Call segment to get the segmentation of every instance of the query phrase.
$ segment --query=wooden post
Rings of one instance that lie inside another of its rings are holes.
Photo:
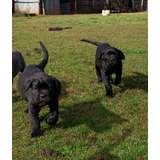
[[[75,14],[77,14],[77,0],[75,0]]]
[[[42,0],[39,0],[39,14],[43,14],[42,4]]]
[[[132,0],[132,9],[134,12],[134,0]]]
[[[120,12],[122,12],[122,0],[120,0]]]
[[[141,0],[141,12],[143,10],[143,6],[144,2],[145,1]]]

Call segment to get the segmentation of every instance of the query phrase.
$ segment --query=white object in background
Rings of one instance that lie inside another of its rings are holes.
[[[102,16],[105,16],[110,15],[110,10],[102,10]]]

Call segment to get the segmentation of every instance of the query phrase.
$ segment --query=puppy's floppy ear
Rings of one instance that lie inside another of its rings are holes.
[[[25,88],[24,93],[32,86],[32,82],[35,80],[32,78],[28,80],[27,81],[25,85]]]
[[[116,48],[114,48],[116,52],[120,55],[121,59],[124,60],[125,58],[124,54],[123,53],[123,52]]]
[[[99,56],[98,58],[101,60],[105,59],[104,58],[104,53],[106,52],[102,52]]]
[[[119,53],[122,60],[126,59],[125,58],[125,57],[122,51],[119,50]]]
[[[56,93],[58,97],[61,93],[61,84],[59,80],[54,77],[51,77],[54,82],[56,89]]]

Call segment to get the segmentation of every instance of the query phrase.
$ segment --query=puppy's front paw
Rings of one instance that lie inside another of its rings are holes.
[[[56,123],[58,120],[58,115],[53,113],[50,113],[49,117],[46,119],[46,123],[52,125],[56,124]]]
[[[114,96],[112,92],[107,92],[106,95],[106,97],[113,98]]]
[[[58,120],[58,118],[53,119],[51,118],[47,118],[46,121],[47,124],[52,125],[56,124],[56,123]]]
[[[39,132],[41,131],[37,132],[32,133],[34,132],[31,133],[31,138],[32,138],[36,137],[41,136],[41,132]]]
[[[113,84],[116,86],[119,86],[117,85],[121,83],[120,82],[122,81],[118,80],[115,79]]]
[[[106,97],[113,98],[114,97],[113,94],[111,95],[106,94]]]

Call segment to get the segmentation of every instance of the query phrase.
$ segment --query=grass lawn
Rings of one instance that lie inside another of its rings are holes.
[[[22,53],[27,65],[32,64],[38,64],[43,58],[43,54],[36,53],[36,48],[40,48],[38,41],[42,41],[49,53],[49,60],[45,70],[48,74],[54,76],[61,81],[62,87],[62,92],[59,98],[59,122],[53,127],[45,123],[44,119],[48,116],[49,112],[48,106],[43,107],[40,113],[42,136],[37,138],[30,138],[31,131],[29,117],[24,111],[27,103],[19,96],[17,89],[18,75],[14,80],[12,90],[12,155],[14,160],[25,160],[36,159],[49,160],[57,159],[61,160],[65,159],[80,160],[144,160],[148,159],[148,16],[145,12],[144,14],[112,14],[106,17],[102,17],[101,14],[77,15],[55,16],[37,16],[33,17],[27,16],[13,16],[12,21],[13,34],[12,38],[13,44],[13,50],[17,50]],[[123,51],[126,58],[123,62],[123,68],[122,81],[119,86],[113,86],[113,92],[116,96],[111,99],[105,97],[105,91],[104,84],[98,84],[94,63],[94,58],[96,46],[79,41],[82,38],[100,42],[107,42],[113,46]],[[40,155],[38,151],[42,148],[50,148],[54,154],[54,156]],[[48,31],[48,27],[71,27],[73,28],[60,31]]]

